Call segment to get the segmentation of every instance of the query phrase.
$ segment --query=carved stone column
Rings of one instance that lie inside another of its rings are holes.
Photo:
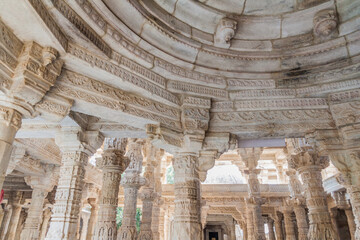
[[[151,240],[153,239],[153,235],[151,230],[152,220],[152,216],[153,204],[154,200],[158,197],[156,193],[152,190],[147,188],[148,189],[142,189],[144,190],[140,193],[140,197],[141,199],[143,204],[141,228],[138,240]]]
[[[47,231],[48,229],[51,216],[52,213],[50,208],[48,207],[44,210],[43,215],[43,219],[41,227],[40,236],[39,240],[44,240],[46,236]]]
[[[5,212],[1,205],[0,206],[0,226],[1,226],[4,219]]]
[[[276,240],[284,240],[284,237],[282,225],[282,217],[278,215],[280,214],[278,212],[274,220],[275,226]]]
[[[252,218],[253,230],[252,232],[248,231],[249,236],[253,236],[254,239],[261,240],[265,239],[265,233],[264,224],[261,211],[261,205],[264,204],[264,199],[261,198],[260,193],[260,183],[258,179],[258,175],[261,170],[256,168],[258,164],[258,161],[263,150],[262,148],[243,148],[238,150],[241,157],[245,164],[248,169],[244,171],[248,176],[249,197],[247,200],[247,206],[252,212]]]
[[[140,175],[142,168],[142,163],[143,159],[142,152],[142,148],[143,140],[137,139],[129,139],[127,149],[125,156],[129,157],[130,163],[128,167],[125,171],[124,177],[121,180],[121,184],[124,189],[124,207],[122,225],[119,230],[117,240],[134,240],[137,238],[136,221],[136,213],[137,197],[139,188],[145,184],[146,182],[145,178],[141,177]]]
[[[7,240],[14,240],[15,238],[16,233],[19,220],[22,208],[23,194],[23,192],[12,192],[9,200],[9,204],[11,204],[12,210],[11,219],[10,217],[9,225],[5,238]]]
[[[338,239],[332,225],[327,205],[326,196],[322,183],[321,170],[327,166],[328,166],[329,162],[328,158],[324,157],[320,157],[317,153],[309,149],[302,148],[300,152],[291,156],[289,160],[289,166],[297,170],[301,175],[304,185],[306,203],[309,210],[309,216],[310,224],[308,236],[310,240],[317,239],[328,240]]]
[[[352,209],[345,209],[345,213],[347,217],[347,221],[348,223],[349,229],[351,236],[351,240],[355,240],[356,239],[355,236],[356,226],[354,217]]]
[[[197,240],[201,240],[201,230],[202,232],[200,213],[200,181],[197,166],[198,163],[196,154],[191,153],[181,153],[175,156],[173,164],[175,176],[175,207],[173,231],[172,236],[172,240],[192,239]]]
[[[338,214],[338,212],[337,208],[332,208],[334,209],[329,209],[330,216],[332,225],[333,225],[334,230],[337,236],[340,237],[339,230],[336,218]]]
[[[77,128],[69,127],[71,128],[64,128],[56,137],[56,142],[59,146],[62,153],[62,164],[60,168],[60,177],[58,183],[52,217],[51,218],[50,227],[45,240],[69,240],[75,238],[77,229],[78,219],[80,212],[82,192],[84,186],[85,166],[88,162],[88,159],[103,142],[103,137],[97,132],[85,132],[81,131]]]
[[[254,239],[254,229],[253,214],[253,210],[246,200],[246,221],[247,233],[248,239]]]
[[[309,228],[306,215],[305,205],[302,201],[298,201],[292,205],[295,213],[297,223],[298,233],[298,239],[301,240],[306,240],[308,239],[307,236],[309,229]]]
[[[267,218],[267,222],[269,233],[269,240],[275,240],[274,225],[274,220],[269,217]]]
[[[12,213],[12,208],[10,204],[7,204],[4,210],[5,211],[1,227],[0,235],[0,239],[3,240],[5,236],[8,229],[9,224]]]
[[[99,204],[99,208],[93,240],[116,240],[117,236],[116,213],[116,209],[118,205],[118,198],[121,175],[129,164],[129,159],[124,156],[127,139],[105,139],[105,149],[102,155],[102,157],[97,159],[97,166],[102,169],[103,179]]]
[[[161,149],[156,151],[155,158],[156,166],[155,164],[154,175],[154,191],[157,193],[158,197],[154,202],[153,206],[152,221],[152,226],[151,226],[153,237],[154,240],[159,240],[160,238],[160,234],[159,230],[160,224],[160,217],[161,207],[163,203],[163,200],[161,199],[162,183],[162,179],[166,174],[166,168],[162,167],[166,165],[167,164],[163,163],[162,159],[164,155],[165,151]]]
[[[142,219],[140,232],[138,240],[153,240],[152,225],[153,207],[154,201],[158,198],[158,194],[155,191],[155,178],[154,173],[155,169],[158,165],[156,156],[157,148],[153,147],[149,140],[147,140],[143,148],[143,152],[144,160],[146,163],[146,167],[144,175],[147,181],[147,183],[143,188],[140,194],[140,197],[143,203],[142,208]]]
[[[22,240],[35,240],[39,239],[40,235],[40,228],[42,221],[42,216],[44,204],[45,199],[48,193],[52,190],[56,183],[58,179],[58,175],[56,172],[54,167],[46,166],[45,169],[45,175],[40,177],[38,176],[33,176],[25,177],[26,183],[31,186],[33,190],[32,195],[31,204],[28,211],[28,215],[25,222],[25,225],[20,238]]]
[[[291,207],[282,207],[280,211],[283,213],[285,226],[286,240],[296,240],[294,224],[292,220],[292,215],[293,211]]]
[[[298,236],[299,240],[308,240],[307,236],[309,228],[306,216],[305,204],[305,200],[302,194],[303,190],[302,184],[298,178],[297,172],[293,169],[289,169],[286,173],[289,178],[289,186],[291,198],[291,200],[289,200],[289,204],[293,207],[296,217],[297,224],[298,230]],[[289,154],[288,157],[292,157]]]
[[[13,109],[0,106],[0,189],[4,188],[3,187],[3,183],[5,179],[6,171],[9,164],[12,148],[12,144],[14,140],[16,133],[21,126],[22,116],[19,112]]]
[[[83,222],[80,235],[80,240],[86,240],[87,233],[89,224],[90,213],[88,212],[83,212],[82,215],[82,224]]]
[[[92,240],[93,234],[95,229],[95,225],[97,220],[98,210],[98,200],[95,198],[89,198],[88,201],[91,207],[90,219],[89,219],[87,235],[86,240]]]

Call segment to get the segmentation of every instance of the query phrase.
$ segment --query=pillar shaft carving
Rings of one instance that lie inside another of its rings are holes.
[[[267,221],[267,223],[269,231],[269,240],[275,240],[274,225],[274,220],[270,218],[268,218]]]
[[[351,240],[355,240],[356,239],[355,236],[356,227],[353,211],[352,209],[345,209],[345,213],[346,215],[349,228],[349,229],[351,236]]]
[[[173,240],[190,239],[201,239],[201,234],[200,199],[201,201],[200,192],[200,181],[197,169],[197,156],[190,153],[181,153],[176,156],[173,161],[175,176],[175,206],[173,230],[172,236]]]
[[[26,177],[25,180],[33,189],[31,203],[30,207],[28,211],[28,215],[26,219],[24,228],[21,234],[21,240],[38,240],[40,237],[40,228],[42,221],[42,216],[45,199],[47,195],[53,188],[58,180],[58,176],[56,172],[54,167],[46,166],[46,172],[45,176],[40,177],[34,176]]]
[[[143,158],[142,153],[142,147],[143,141],[136,139],[129,139],[126,155],[130,160],[129,165],[125,171],[124,177],[121,180],[121,184],[124,189],[124,194],[125,198],[124,203],[124,207],[122,225],[119,230],[117,240],[134,240],[137,238],[136,221],[136,210],[138,191],[146,182],[145,178],[141,177],[140,175],[142,167]]]
[[[91,207],[90,220],[89,218],[88,229],[86,239],[87,240],[92,240],[93,234],[95,231],[95,225],[97,220],[98,210],[98,202],[96,198],[91,198],[93,199],[89,199],[88,201]]]
[[[46,240],[62,240],[75,239],[77,230],[78,219],[80,215],[80,209],[82,202],[82,189],[84,188],[85,166],[87,165],[89,156],[93,154],[103,141],[102,136],[97,132],[82,132],[77,129],[64,129],[56,137],[56,142],[59,146],[62,153],[62,164],[60,168],[60,176],[55,197],[55,202],[49,230],[46,237]]]
[[[152,217],[153,205],[154,201],[158,196],[152,189],[146,188],[148,189],[144,189],[140,194],[140,199],[141,197],[143,205],[142,216],[141,229],[138,238],[138,240],[151,240],[153,239],[152,228],[151,230],[152,222]]]
[[[146,167],[145,171],[144,176],[147,180],[147,184],[143,188],[140,194],[140,199],[141,197],[143,205],[142,208],[142,222],[139,236],[137,240],[150,240],[154,239],[152,230],[153,210],[154,201],[160,196],[155,191],[155,179],[154,172],[158,165],[158,160],[162,160],[157,158],[157,150],[155,147],[154,148],[148,139],[144,146],[143,151],[144,160],[146,161]]]
[[[304,185],[303,185],[305,193],[306,203],[309,210],[309,216],[310,224],[308,236],[309,240],[322,239],[326,240],[329,239],[338,239],[332,225],[327,205],[326,196],[322,183],[321,170],[328,166],[329,162],[328,158],[319,156],[318,154],[311,150],[307,149],[301,149],[304,150],[290,157],[289,162],[289,166],[299,171],[301,175]]]
[[[292,214],[293,212],[291,208],[287,207],[286,207],[281,210],[284,216],[285,229],[286,239],[287,240],[296,240],[295,232],[294,223],[292,219]]]
[[[4,239],[5,236],[8,228],[12,212],[12,208],[10,204],[7,204],[4,210],[4,215],[0,231],[0,239]]]
[[[308,239],[307,236],[309,229],[309,228],[306,215],[305,204],[299,203],[297,203],[293,206],[296,218],[298,231],[298,239],[301,240],[306,240]]]
[[[275,225],[276,240],[283,240],[284,238],[283,230],[282,225],[282,220],[280,216],[277,216],[275,219],[274,223]]]
[[[22,119],[22,115],[16,110],[9,108],[0,106],[0,189],[3,189],[3,184],[8,166],[9,165],[13,142],[16,134],[18,130],[21,126]]]
[[[99,208],[95,230],[93,240],[116,240],[117,236],[116,213],[116,209],[118,205],[118,198],[121,175],[125,169],[129,164],[129,159],[123,155],[126,153],[121,149],[125,149],[120,145],[126,145],[125,141],[120,139],[116,140],[121,143],[117,144],[115,140],[111,140],[112,145],[107,144],[107,148],[102,155],[102,157],[97,159],[97,166],[102,169],[103,177],[101,195],[99,203]],[[107,139],[106,142],[110,142]]]
[[[7,240],[14,240],[16,236],[17,226],[18,228],[18,223],[20,218],[22,207],[23,196],[23,192],[12,192],[9,201],[10,206],[11,204],[12,209],[12,213],[10,219],[8,229],[5,238]]]
[[[41,226],[40,236],[39,240],[43,240],[45,239],[49,224],[51,216],[52,213],[50,208],[46,208],[43,213],[42,225]]]

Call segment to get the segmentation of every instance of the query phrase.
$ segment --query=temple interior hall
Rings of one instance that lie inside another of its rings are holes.
[[[360,240],[360,0],[0,0],[0,240]]]

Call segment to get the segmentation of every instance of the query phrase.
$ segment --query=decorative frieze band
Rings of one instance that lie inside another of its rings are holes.
[[[58,25],[51,16],[47,9],[46,8],[43,3],[43,1],[33,0],[28,0],[38,14],[44,22],[48,27],[49,29],[54,35],[66,52],[68,44],[68,40],[66,36]]]
[[[182,93],[194,94],[209,97],[221,99],[227,99],[227,91],[225,90],[220,89],[212,88],[196,85],[185,83],[183,82],[169,81],[168,85],[168,89],[175,92]]]
[[[73,44],[69,44],[69,53],[90,64],[121,78],[124,81],[129,82],[135,85],[167,100],[178,105],[180,104],[179,99],[175,95],[156,85],[136,75],[131,72],[124,69],[112,63],[107,60],[101,58]]]
[[[263,100],[241,101],[236,101],[235,104],[235,108],[237,111],[248,110],[256,110],[279,109],[311,109],[328,108],[328,105],[326,99],[318,98],[305,98],[301,99],[297,98],[299,99],[283,99]]]
[[[156,121],[175,129],[181,129],[180,120],[180,110],[163,104],[140,97],[126,93],[110,86],[70,71],[65,71],[58,83],[52,90],[53,93],[57,93],[64,97],[69,97],[75,99],[79,99],[96,104],[107,107],[114,110],[119,110],[137,116]]]

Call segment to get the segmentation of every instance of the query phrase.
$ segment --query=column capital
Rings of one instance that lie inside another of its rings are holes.
[[[127,173],[122,177],[121,182],[120,182],[123,187],[136,188],[138,189],[143,186],[147,183],[147,180],[143,177],[136,173]]]
[[[54,48],[41,46],[35,42],[31,41],[23,44],[22,50],[16,59],[17,65],[10,80],[3,87],[2,91],[4,94],[0,99],[0,105],[15,109],[23,115],[27,117],[33,117],[35,114],[35,105],[41,101],[47,92],[55,83],[58,76],[60,75],[63,63],[63,60],[59,59],[59,54]]]
[[[263,151],[263,148],[257,147],[255,148],[240,148],[238,149],[238,153],[241,157],[242,160],[245,164],[248,169],[251,170],[256,168],[258,164],[258,160],[259,160],[261,155]]]
[[[350,209],[351,207],[347,199],[346,198],[346,192],[344,191],[338,191],[334,192],[331,192],[331,195],[332,197],[335,201],[337,208],[345,210],[346,209]]]
[[[55,142],[63,153],[66,152],[80,151],[84,152],[89,156],[96,152],[96,150],[100,147],[103,142],[104,138],[100,132],[96,131],[83,131],[78,127],[63,127],[60,132],[58,132],[55,138]]]
[[[159,197],[159,194],[155,192],[154,192],[152,188],[143,188],[141,192],[139,194],[139,198],[143,201],[153,201]]]
[[[45,171],[45,175],[41,176],[27,176],[24,178],[26,183],[33,189],[37,189],[42,190],[47,193],[51,191],[57,183],[59,178],[59,175],[58,168],[54,166],[46,165],[48,166],[44,167]]]
[[[318,153],[311,149],[307,148],[302,148],[302,151],[299,152],[295,154],[291,155],[288,162],[290,167],[297,170],[297,171],[301,172],[305,169],[313,168],[316,169],[322,169],[326,168],[329,164],[329,160],[328,157],[324,156],[320,156]]]

